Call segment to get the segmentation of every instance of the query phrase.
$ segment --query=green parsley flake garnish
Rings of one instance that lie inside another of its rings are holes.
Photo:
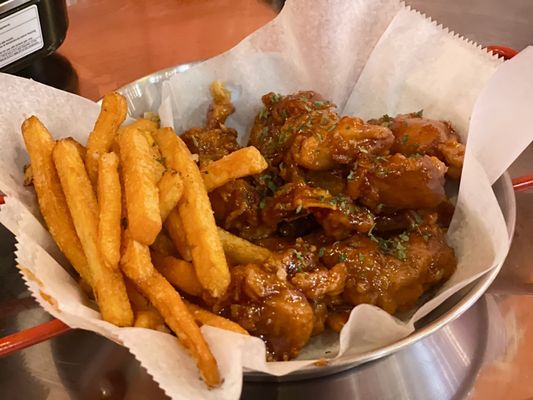
[[[194,136],[191,137],[191,138],[194,146],[198,149],[199,148],[199,144],[197,138]]]
[[[423,220],[419,213],[415,211],[412,211],[412,214],[415,220],[416,225],[419,225],[423,223]]]
[[[327,131],[330,132],[334,130],[335,128],[336,130],[337,124],[334,124],[327,128]]]
[[[265,108],[264,108],[260,111],[259,115],[259,119],[262,120],[264,120],[268,118],[269,114],[269,111]]]
[[[316,101],[312,104],[316,107],[322,107],[324,103],[321,101]]]
[[[271,95],[271,101],[274,102],[278,102],[282,99],[282,95],[277,93],[275,93]]]
[[[381,203],[377,205],[377,212],[381,212],[384,206],[384,205],[385,204]]]
[[[354,170],[351,170],[347,177],[347,180],[351,180],[350,181],[355,179],[356,173]]]
[[[408,234],[404,232],[405,233],[403,233],[399,235],[398,236],[400,240],[406,242],[404,241],[409,241],[409,236]]]
[[[360,262],[364,262],[366,258],[365,255],[360,253],[358,256],[358,258]]]
[[[319,252],[318,250],[318,255],[319,257],[323,257],[325,252],[325,248],[324,247],[320,247]]]
[[[262,209],[264,209],[266,205],[266,198],[262,198],[259,204],[259,208]]]
[[[341,262],[341,263],[346,261],[347,260],[347,256],[344,254],[342,253],[338,255],[338,261]]]
[[[415,113],[414,113],[416,117],[422,118],[423,116],[423,112],[424,110],[422,109],[420,110]]]
[[[429,233],[424,234],[422,236],[423,238],[426,242],[430,240],[429,239],[433,236]]]
[[[403,136],[401,142],[401,143],[405,145],[405,143],[406,145],[409,139],[409,137],[407,134]]]

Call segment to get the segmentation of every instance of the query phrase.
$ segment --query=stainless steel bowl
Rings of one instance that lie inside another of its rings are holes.
[[[325,376],[349,369],[358,365],[382,358],[392,354],[430,335],[456,319],[466,311],[480,298],[496,277],[500,270],[501,264],[452,296],[416,324],[416,330],[411,335],[392,344],[360,354],[354,361],[319,367],[311,366],[280,378],[257,372],[246,372],[247,381],[262,380],[291,381]],[[139,117],[148,111],[157,111],[161,100],[161,83],[173,76],[189,69],[199,62],[191,62],[162,70],[148,75],[116,90],[127,98],[130,116]],[[506,221],[509,238],[513,236],[516,219],[516,207],[514,193],[509,173],[506,173],[492,186],[498,200]]]

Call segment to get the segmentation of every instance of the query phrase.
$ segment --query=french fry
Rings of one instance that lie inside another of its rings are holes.
[[[164,225],[176,248],[183,259],[187,261],[192,261],[192,258],[188,243],[187,242],[185,231],[182,224],[181,219],[178,208],[176,206],[170,213],[167,218]]]
[[[125,126],[123,126],[118,129],[118,134],[122,133],[125,129],[129,127],[130,128],[134,127],[144,131],[149,131],[147,132],[154,133],[158,128],[159,130],[159,124],[156,122],[152,120],[144,118],[140,118]]]
[[[134,326],[148,329],[157,330],[163,332],[168,332],[170,331],[166,328],[164,320],[160,313],[154,308],[148,308],[148,309],[136,311],[135,316]]]
[[[254,244],[246,240],[232,234],[219,227],[217,229],[227,258],[229,263],[233,265],[240,265],[253,263],[260,264],[262,263],[271,256],[271,252],[265,248]]]
[[[220,384],[220,377],[216,361],[211,352],[192,316],[183,302],[179,294],[171,285],[154,267],[151,262],[149,248],[134,240],[127,238],[125,250],[121,260],[121,268],[127,277],[132,280],[139,290],[161,314],[169,327],[177,336],[181,342],[194,358],[197,364],[203,379],[211,388]]]
[[[118,93],[113,92],[104,96],[102,103],[101,110],[92,132],[90,133],[87,144],[87,151],[85,161],[88,175],[93,185],[96,185],[98,173],[98,160],[100,156],[110,150],[119,127],[125,119],[127,114],[127,106],[126,99]]]
[[[245,335],[250,335],[247,331],[238,324],[230,320],[213,313],[202,308],[185,300],[183,300],[189,310],[193,316],[195,320],[200,326],[207,325],[230,331],[238,333]]]
[[[266,161],[257,148],[250,146],[233,152],[225,156],[221,159],[208,164],[201,172],[205,187],[208,192],[216,188],[221,186],[230,181],[247,176],[257,174],[265,170],[268,166]]]
[[[33,116],[24,121],[22,128],[22,133],[32,166],[33,182],[41,212],[53,238],[63,253],[83,279],[92,287],[92,278],[86,257],[75,229],[54,163],[52,155],[55,142],[46,128],[37,117]]]
[[[118,169],[119,163],[117,155],[111,152],[102,155],[98,162],[98,171],[97,192],[99,209],[98,228],[98,245],[103,259],[107,266],[114,269],[118,269],[118,264],[120,260],[121,220],[121,188]]]
[[[162,255],[167,256],[177,256],[178,252],[171,238],[163,231],[161,231],[156,238],[155,242],[149,247],[154,251]]]
[[[134,322],[133,326],[162,331],[164,332],[168,332],[168,330],[165,326],[163,317],[161,315],[136,288],[132,281],[126,278],[125,282],[128,296],[134,312]]]
[[[153,174],[153,160],[150,147],[142,131],[134,127],[127,127],[120,135],[119,142],[123,181],[125,191],[127,214],[127,224],[129,233],[133,239],[147,245],[152,244],[162,227],[159,205],[159,198],[158,189]]]
[[[183,193],[183,182],[178,172],[172,169],[167,169],[159,181],[158,185],[159,193],[159,203],[161,220],[165,221],[169,214],[176,206]]]
[[[170,256],[164,256],[155,252],[152,252],[152,261],[157,270],[174,286],[181,291],[193,296],[199,297],[202,293],[202,287],[199,282],[194,268],[192,264],[186,261]]]
[[[75,228],[87,258],[96,299],[101,311],[103,319],[118,326],[130,326],[133,322],[133,315],[127,294],[123,278],[119,270],[113,269],[105,265],[99,250],[97,241],[98,223],[98,207],[96,197],[82,160],[75,145],[67,139],[57,141],[52,153],[54,162]]]
[[[172,129],[164,128],[153,134],[162,154],[166,160],[167,166],[176,170],[181,174],[184,185],[184,189],[182,198],[177,206],[198,279],[201,284],[209,293],[212,297],[219,298],[224,294],[230,283],[230,274],[220,239],[217,233],[215,220],[208,196],[199,170],[184,142],[178,137]]]

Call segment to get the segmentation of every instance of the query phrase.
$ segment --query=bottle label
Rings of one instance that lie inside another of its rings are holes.
[[[35,4],[8,16],[0,20],[0,68],[10,64],[30,54],[43,48],[44,44],[39,17],[37,5]]]

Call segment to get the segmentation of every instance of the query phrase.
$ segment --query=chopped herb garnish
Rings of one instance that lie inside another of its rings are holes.
[[[358,256],[358,258],[360,262],[364,262],[366,257],[365,256],[365,255],[360,253]]]
[[[304,262],[305,264],[305,259],[300,251],[296,250],[293,250],[294,254],[298,260],[302,265],[301,265],[299,270],[301,271],[301,267],[303,267]]]
[[[306,104],[304,104],[304,108],[307,112],[311,112],[312,111],[310,107]]]
[[[319,252],[318,250],[318,255],[319,257],[323,257],[325,252],[325,248],[324,247],[320,247]]]
[[[260,134],[260,139],[261,141],[265,141],[268,136],[269,132],[268,128],[267,127],[263,127]]]
[[[338,261],[342,263],[343,262],[344,262],[349,258],[344,254],[342,253],[338,255]]]
[[[348,178],[346,179],[350,181],[355,179],[356,173],[354,170],[351,170],[347,177]]]
[[[422,118],[423,116],[423,109],[420,110],[415,113],[414,113],[416,117]]]
[[[271,101],[274,102],[278,102],[282,99],[282,95],[277,93],[275,93],[271,95]]]
[[[269,111],[265,108],[264,108],[260,111],[259,115],[259,119],[263,120],[267,119],[269,115]]]
[[[312,104],[316,107],[322,107],[324,103],[321,101],[316,101]]]
[[[423,238],[426,242],[430,240],[429,239],[433,236],[429,233],[424,234],[422,236]]]
[[[388,169],[380,167],[376,173],[377,176],[381,178],[386,177],[389,171]]]
[[[392,120],[392,119],[388,114],[384,114],[381,119],[384,121],[382,122],[391,122]]]
[[[409,139],[409,137],[407,134],[403,136],[401,142],[401,143],[405,145],[405,143],[406,145]]]
[[[405,261],[407,257],[406,254],[406,247],[402,244],[400,242],[396,242],[396,254],[395,254],[400,260]]]
[[[415,220],[416,225],[418,225],[422,224],[423,220],[419,213],[415,211],[412,211],[412,214]]]
[[[197,138],[194,136],[191,137],[191,138],[194,145],[198,150],[199,148],[199,144]]]
[[[417,152],[413,154],[413,158],[418,159],[422,157],[423,155],[420,153]]]
[[[266,205],[266,198],[262,198],[259,204],[259,208],[262,209],[264,209]]]
[[[377,211],[378,213],[381,212],[384,206],[384,205],[385,204],[381,203],[377,205]]]
[[[337,124],[334,124],[332,125],[326,129],[328,130],[326,131],[330,132],[337,128]]]
[[[367,234],[371,240],[376,241],[374,242],[379,242],[378,238],[373,234],[374,228],[376,227],[376,223],[374,223],[371,228],[368,232]]]
[[[409,241],[409,235],[404,232],[405,233],[403,233],[399,235],[398,236],[400,240],[406,242],[404,241]]]

